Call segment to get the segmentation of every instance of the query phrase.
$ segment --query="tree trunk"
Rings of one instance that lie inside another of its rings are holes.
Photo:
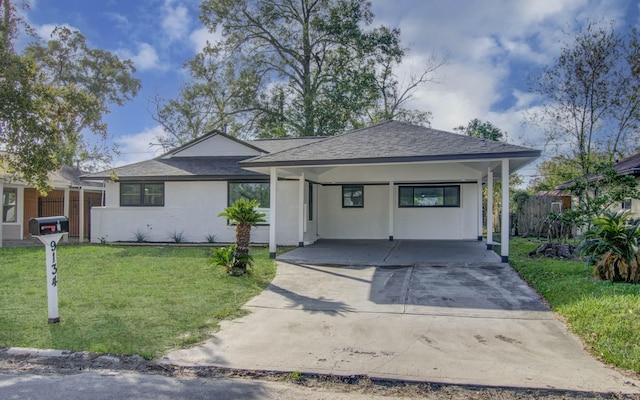
[[[236,226],[236,248],[234,256],[235,260],[233,267],[237,274],[242,275],[246,273],[247,265],[243,257],[249,253],[250,239],[250,235],[252,226],[250,224],[238,223]]]

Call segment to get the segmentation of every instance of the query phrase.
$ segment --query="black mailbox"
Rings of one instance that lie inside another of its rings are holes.
[[[46,217],[34,218],[30,219],[29,224],[29,233],[36,236],[53,234],[62,233],[69,233],[69,219],[65,216],[55,216],[53,217]]]

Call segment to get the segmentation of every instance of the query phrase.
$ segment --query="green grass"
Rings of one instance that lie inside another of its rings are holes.
[[[595,279],[592,274],[592,268],[582,261],[567,261],[545,258],[531,258],[527,254],[536,248],[541,242],[532,240],[514,239],[511,243],[510,263],[526,281],[548,301],[551,307],[567,321],[573,331],[582,338],[592,353],[606,362],[616,366],[640,372],[640,284],[613,283]]]
[[[256,262],[251,277],[229,277],[223,268],[208,264],[210,249],[202,247],[134,247],[88,246],[62,246],[58,247],[59,311],[61,320],[60,324],[48,324],[45,257],[44,248],[0,248],[0,347],[10,346],[78,350],[122,354],[138,354],[148,358],[156,357],[171,349],[187,346],[204,340],[217,327],[220,320],[242,316],[241,306],[264,289],[275,275],[275,263],[268,259],[268,249],[251,249]]]

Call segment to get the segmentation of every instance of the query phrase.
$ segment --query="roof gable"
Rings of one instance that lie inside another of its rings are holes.
[[[160,159],[180,157],[233,157],[242,156],[246,157],[255,156],[266,153],[264,150],[223,133],[214,131],[165,154],[159,157]]]

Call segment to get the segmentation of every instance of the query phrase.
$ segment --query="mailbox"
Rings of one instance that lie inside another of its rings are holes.
[[[69,219],[65,216],[55,216],[53,217],[46,217],[34,218],[30,219],[29,224],[29,233],[35,236],[55,234],[62,233],[69,233]]]

